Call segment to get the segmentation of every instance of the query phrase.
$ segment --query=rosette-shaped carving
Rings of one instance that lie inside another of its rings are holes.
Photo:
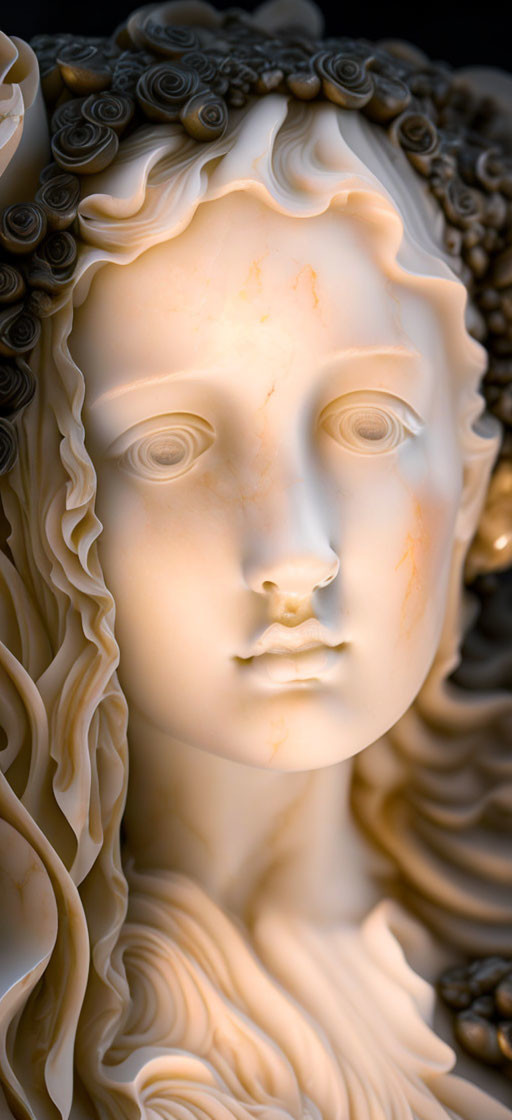
[[[27,270],[27,278],[32,287],[41,289],[51,295],[57,293],[62,286],[70,279],[77,257],[77,244],[75,238],[67,231],[54,231],[47,236],[30,259]]]
[[[40,186],[36,195],[36,200],[45,212],[49,229],[54,230],[65,230],[71,225],[76,215],[80,196],[80,183],[77,177],[67,173],[54,174]]]
[[[2,357],[0,361],[0,415],[4,417],[10,417],[30,402],[34,395],[36,384],[34,376],[28,364],[21,358],[13,359]]]
[[[77,244],[75,238],[67,231],[51,232],[44,240],[35,252],[33,259],[44,260],[57,272],[68,273],[74,267],[77,257]]]
[[[393,129],[394,135],[410,161],[421,174],[427,175],[432,167],[433,161],[439,149],[439,136],[436,126],[425,114],[406,111],[394,122]]]
[[[380,124],[384,124],[392,120],[405,110],[411,101],[411,93],[407,86],[400,79],[377,73],[373,74],[374,90],[372,97],[363,108],[364,114],[370,119]]]
[[[441,140],[439,146],[432,156],[427,154],[427,160],[430,164],[429,181],[429,185],[430,189],[435,196],[439,198],[442,196],[448,182],[457,172],[457,154],[452,150]]]
[[[132,119],[135,111],[135,104],[132,98],[128,95],[119,91],[110,90],[91,95],[84,102],[82,106],[82,118],[94,124],[107,126],[113,129],[118,135],[122,134]]]
[[[6,419],[0,417],[0,474],[4,474],[10,471],[14,465],[17,457],[17,443],[15,431],[13,425]]]
[[[131,96],[135,96],[136,85],[142,73],[153,63],[154,59],[146,52],[137,52],[125,50],[112,63],[112,78],[111,89],[125,93]]]
[[[112,77],[108,62],[101,50],[91,43],[80,43],[72,42],[64,45],[59,52],[57,61],[63,81],[74,94],[88,94],[106,89],[110,86]]]
[[[36,203],[16,203],[3,209],[0,213],[0,244],[7,252],[17,254],[28,254],[33,251],[45,235],[47,227],[47,220],[44,210]]]
[[[454,176],[448,183],[441,200],[445,214],[449,221],[458,228],[465,229],[470,227],[474,228],[474,224],[480,218],[482,211],[481,199],[478,192],[467,186],[458,176]]]
[[[11,264],[7,262],[0,262],[0,305],[7,305],[20,300],[25,291],[25,282],[20,271]]]
[[[185,26],[159,23],[149,15],[140,30],[142,45],[156,54],[168,59],[179,59],[185,51],[197,50],[200,46],[200,41],[196,32],[190,27]]]
[[[374,92],[374,85],[373,78],[369,71],[370,58],[362,61],[341,50],[329,50],[320,52],[313,57],[313,64],[316,71],[321,80],[324,94],[329,100],[347,109],[358,109],[366,105],[372,97]]]
[[[206,90],[201,90],[188,100],[180,114],[180,118],[187,132],[197,140],[202,141],[214,140],[221,136],[225,130],[228,120],[228,112],[226,104],[223,99]]]
[[[458,161],[458,167],[461,177],[469,186],[482,186],[487,190],[493,191],[499,189],[504,171],[503,163],[496,149],[483,148],[467,142],[460,146]]]
[[[51,129],[52,133],[56,133],[65,126],[77,123],[82,119],[82,105],[87,98],[70,97],[69,99],[58,106],[53,113],[51,120]]]
[[[101,171],[111,163],[117,153],[119,142],[116,132],[110,127],[94,124],[88,121],[83,120],[77,123],[66,126],[53,136],[51,142],[53,157],[60,167],[69,171],[82,174],[92,174]]]
[[[150,67],[139,79],[136,90],[137,99],[146,117],[152,121],[173,122],[179,119],[181,110],[191,97],[202,89],[199,77],[195,72],[183,64],[170,62],[163,62]]]
[[[181,62],[188,67],[196,72],[201,81],[208,85],[213,84],[217,78],[219,57],[212,56],[203,51],[197,50],[188,50],[182,55]]]
[[[39,339],[41,327],[39,321],[21,302],[0,311],[0,355],[17,356],[27,353],[33,349]]]

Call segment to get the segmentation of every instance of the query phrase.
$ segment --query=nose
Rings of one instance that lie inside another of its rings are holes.
[[[339,569],[339,560],[331,550],[321,554],[320,550],[309,553],[290,549],[286,555],[253,566],[247,583],[254,591],[288,594],[292,596],[305,597],[326,586],[334,580]]]
[[[269,519],[268,514],[252,527],[252,546],[244,564],[244,575],[247,586],[256,592],[289,595],[301,599],[326,586],[334,580],[339,570],[339,558],[331,546],[325,527],[327,508],[322,509],[321,497],[310,480],[301,480],[288,485],[281,490],[277,483],[272,490],[273,510]],[[268,528],[269,520],[275,528]]]

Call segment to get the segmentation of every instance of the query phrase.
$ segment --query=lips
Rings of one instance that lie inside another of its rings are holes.
[[[286,684],[297,684],[314,683],[329,677],[338,665],[340,654],[346,643],[331,646],[317,640],[312,640],[290,650],[287,645],[277,643],[260,654],[235,659],[245,670],[255,674],[263,683]]]
[[[292,652],[288,650],[282,652],[276,651],[270,651],[253,659],[253,666],[258,673],[277,683],[311,680],[323,675],[336,664],[338,656],[337,650],[319,643],[315,643],[302,650]]]
[[[268,653],[279,654],[296,654],[319,646],[337,648],[340,638],[335,636],[315,618],[308,618],[299,625],[293,626],[285,626],[279,623],[273,623],[257,636],[256,641],[242,653],[240,660],[245,660]]]
[[[245,651],[245,655],[233,658],[245,671],[256,675],[263,683],[287,684],[300,684],[320,682],[329,677],[338,666],[341,651],[348,643],[339,640],[315,618],[309,618],[295,626],[287,626],[274,622],[256,637],[256,641]]]

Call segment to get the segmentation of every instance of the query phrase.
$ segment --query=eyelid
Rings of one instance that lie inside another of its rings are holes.
[[[420,416],[411,406],[401,398],[385,390],[374,390],[366,389],[349,392],[341,395],[331,402],[322,410],[318,419],[319,424],[323,423],[332,413],[336,414],[343,410],[343,407],[350,407],[358,404],[388,408],[393,408],[409,432],[415,435],[419,433],[425,425],[425,421]]]
[[[131,445],[145,436],[152,435],[167,431],[184,424],[193,423],[195,427],[200,428],[213,439],[215,432],[211,424],[203,418],[193,413],[181,412],[174,412],[152,417],[133,425],[114,440],[105,453],[108,458],[116,458],[128,450]]]

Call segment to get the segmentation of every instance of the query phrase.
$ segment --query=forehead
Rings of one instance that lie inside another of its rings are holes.
[[[69,349],[86,376],[88,402],[100,394],[146,376],[209,370],[235,375],[241,368],[275,374],[286,369],[309,370],[331,353],[381,346],[413,349],[422,353],[427,343],[431,350],[438,337],[434,310],[413,284],[399,286],[389,277],[377,229],[373,223],[334,207],[321,214],[306,218],[282,214],[248,192],[240,191],[199,206],[190,224],[181,234],[148,250],[127,266],[106,264],[95,277],[85,303],[76,311]]]

